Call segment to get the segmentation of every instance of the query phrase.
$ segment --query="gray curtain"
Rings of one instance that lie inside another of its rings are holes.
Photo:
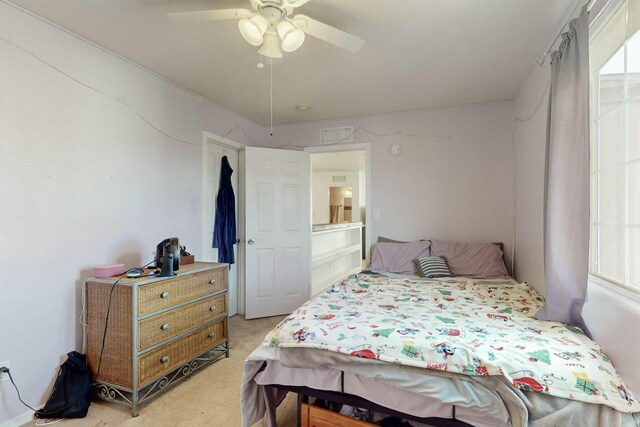
[[[589,156],[589,97],[588,14],[585,5],[579,18],[571,20],[569,31],[562,35],[563,39],[559,49],[551,53],[551,78],[547,140],[545,188],[544,257],[546,288],[546,304],[535,316],[540,319],[563,322],[584,328],[581,312],[587,292],[589,252],[590,161]]]

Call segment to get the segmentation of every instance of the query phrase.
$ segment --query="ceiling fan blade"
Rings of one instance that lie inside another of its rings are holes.
[[[319,39],[320,39],[354,53],[359,51],[365,43],[362,39],[336,28],[313,19],[305,15],[299,14],[293,18],[294,24],[308,34]]]
[[[169,13],[167,17],[180,22],[196,22],[209,21],[230,20],[244,18],[249,18],[255,14],[248,9],[240,8],[238,9],[229,9],[207,10],[188,12]]]

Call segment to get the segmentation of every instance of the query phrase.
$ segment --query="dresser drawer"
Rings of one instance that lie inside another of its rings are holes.
[[[138,385],[142,386],[161,375],[177,367],[191,358],[200,354],[224,340],[226,337],[226,318],[203,327],[175,341],[169,343],[144,355],[139,357],[139,368]]]
[[[143,350],[177,335],[190,329],[201,325],[227,313],[226,300],[226,293],[215,296],[210,297],[158,315],[139,321],[138,334],[138,346],[139,350]]]
[[[161,281],[139,287],[138,302],[138,312],[139,316],[143,316],[211,293],[227,289],[227,268],[216,269]]]

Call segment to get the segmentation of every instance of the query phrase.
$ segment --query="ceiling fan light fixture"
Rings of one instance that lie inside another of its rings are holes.
[[[277,27],[277,31],[279,36],[282,41],[281,45],[283,50],[286,52],[292,52],[298,49],[303,43],[305,39],[305,33],[301,29],[295,28],[291,22],[286,21],[282,21]]]
[[[266,57],[279,59],[283,57],[282,53],[279,46],[279,40],[277,35],[274,30],[270,30],[264,35],[264,40],[258,51],[258,53]]]
[[[269,24],[265,18],[259,14],[249,19],[241,19],[238,23],[238,27],[240,32],[247,42],[254,46],[259,46],[263,44],[264,36]]]

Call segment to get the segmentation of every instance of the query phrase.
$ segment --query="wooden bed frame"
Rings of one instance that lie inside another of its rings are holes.
[[[271,387],[297,394],[297,427],[308,427],[303,422],[303,404],[308,404],[311,397],[344,405],[367,409],[377,412],[411,421],[427,424],[436,427],[473,427],[472,425],[456,419],[456,408],[452,405],[452,411],[451,418],[429,417],[423,418],[400,412],[393,409],[382,406],[358,396],[345,393],[332,391],[318,390],[306,387],[282,385],[271,385]],[[336,424],[336,426],[342,426],[342,424]]]

